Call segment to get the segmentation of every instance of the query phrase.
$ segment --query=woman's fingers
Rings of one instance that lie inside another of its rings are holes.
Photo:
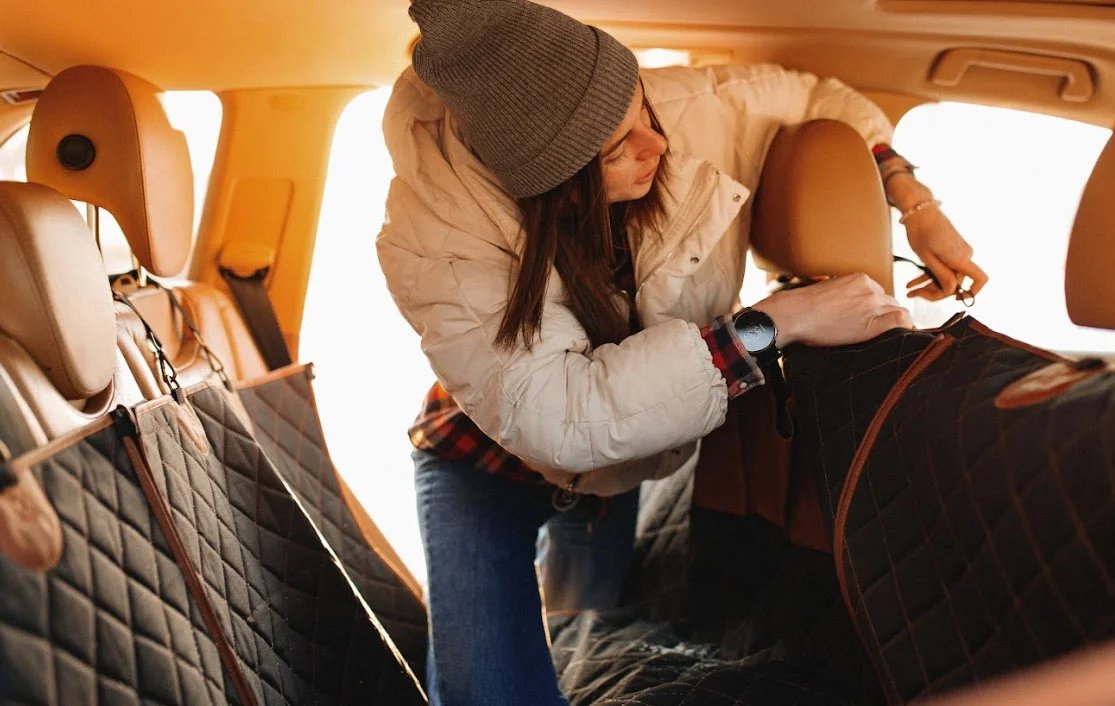
[[[922,274],[906,284],[906,288],[910,289],[922,284],[933,281],[929,274]]]
[[[972,285],[967,289],[974,296],[979,293],[989,280],[989,276],[977,265],[973,261],[969,260],[961,265],[958,269],[959,273],[972,279]]]
[[[937,256],[928,251],[923,254],[923,258],[927,267],[931,270],[937,279],[940,291],[946,293],[945,297],[956,292],[958,284],[957,276],[953,269],[945,265]]]
[[[894,328],[913,328],[914,326],[910,312],[901,306],[887,306],[882,307],[871,319],[868,326],[868,338],[872,338]]]

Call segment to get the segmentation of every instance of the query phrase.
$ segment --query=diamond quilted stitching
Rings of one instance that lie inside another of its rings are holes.
[[[914,382],[888,415],[865,465],[848,514],[846,563],[857,616],[888,675],[894,699],[907,699],[987,677],[1055,655],[1110,634],[1115,630],[1115,555],[1112,551],[1115,488],[1110,435],[1115,382],[1110,375],[1073,389],[1049,403],[1001,412],[991,400],[1004,385],[1048,363],[1041,357],[962,328],[957,343]]]
[[[64,554],[59,564],[47,573],[30,572],[0,557],[0,703],[68,706],[85,703],[138,704],[229,704],[226,676],[197,609],[188,599],[184,581],[145,502],[132,469],[112,429],[108,427],[64,449],[36,465],[33,472],[57,510],[64,529]]]
[[[328,703],[424,703],[421,693],[352,591],[352,587],[258,445],[218,391],[206,387],[189,396],[210,440],[211,452],[205,456],[183,436],[167,405],[141,410],[138,420],[144,445],[159,486],[165,490],[173,518],[210,598],[261,704]]]
[[[633,611],[615,611],[603,614],[589,612],[559,621],[553,626],[555,663],[561,676],[560,683],[572,706],[741,706],[767,704],[830,705],[854,703],[843,694],[845,686],[798,662],[777,658],[767,651],[741,660],[724,659],[711,646],[688,643],[667,625],[644,622]]]
[[[239,395],[253,423],[256,438],[283,477],[294,489],[315,525],[331,545],[363,597],[416,673],[424,674],[428,618],[423,603],[366,542],[342,497],[334,467],[325,445],[324,436],[313,400],[309,369],[300,369],[289,375],[241,390]]]

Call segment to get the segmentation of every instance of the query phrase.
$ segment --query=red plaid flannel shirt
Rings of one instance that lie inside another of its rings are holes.
[[[409,431],[410,440],[416,448],[428,451],[448,460],[465,461],[484,471],[522,481],[547,484],[543,477],[483,433],[460,408],[440,383],[435,383],[426,396],[423,409]],[[729,396],[735,397],[765,381],[752,356],[746,352],[732,324],[730,316],[721,316],[700,331],[710,349],[713,364],[720,370],[728,384]],[[617,288],[628,296],[631,314],[632,334],[640,329],[634,303],[636,285],[632,261],[625,237],[618,237],[614,280]]]

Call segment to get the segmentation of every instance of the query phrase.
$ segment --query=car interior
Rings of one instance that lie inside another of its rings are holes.
[[[400,319],[386,294],[375,312],[343,295],[309,308],[342,115],[361,95],[387,89],[407,66],[417,33],[406,2],[0,2],[0,158],[10,145],[15,172],[0,172],[0,703],[423,703],[427,620],[420,572],[370,508],[396,505],[413,515],[413,500],[392,495],[382,473],[406,476],[410,459],[357,440],[351,469],[326,445],[335,443],[319,389],[329,375],[347,396],[342,416],[358,425],[395,372],[380,368],[373,348],[385,322]],[[929,678],[913,691],[896,688],[885,657],[863,635],[846,588],[842,600],[832,554],[842,550],[819,517],[821,491],[797,476],[757,475],[739,487],[694,486],[692,477],[657,480],[643,489],[637,550],[639,572],[625,616],[556,616],[549,622],[559,680],[573,704],[940,703],[1115,704],[1115,573],[1097,578],[1098,594],[1066,590],[1067,600],[1107,609],[1086,639],[1044,644],[985,671]],[[646,66],[771,63],[836,78],[873,99],[896,125],[926,106],[968,106],[1019,113],[1095,132],[1096,154],[1069,155],[1085,163],[1061,240],[1032,242],[1001,229],[987,250],[1036,250],[1030,281],[1054,282],[1063,327],[1115,331],[1115,3],[1112,0],[546,0],[545,4],[601,27],[635,50]],[[769,147],[752,212],[752,258],[760,289],[863,271],[898,296],[911,273],[895,262],[899,230],[870,151],[853,129],[831,120],[784,126]],[[715,613],[738,639],[718,634],[714,651],[691,616],[663,600],[700,532],[728,532],[736,539],[713,543],[717,561],[736,563],[694,580],[733,586],[731,575],[774,576],[745,610]],[[222,113],[208,177],[172,116],[166,97],[176,91],[215,94]],[[357,290],[382,289],[373,247],[383,203],[359,203],[369,217],[345,226],[353,234],[345,268],[327,275]],[[331,372],[303,353],[307,325],[362,331],[366,364]],[[786,528],[788,552],[771,568],[743,550],[742,525],[688,519],[690,501],[716,516],[763,517],[764,527]],[[1053,349],[1100,370],[1115,352],[1040,338],[1043,322],[1007,332],[1031,349]],[[797,660],[778,631],[826,645],[826,664]],[[1046,201],[987,197],[988,209],[1040,214]],[[1105,468],[1113,459],[1110,429],[1081,430]],[[128,267],[105,264],[110,219],[126,243]],[[394,400],[389,425],[401,439],[420,400]],[[958,169],[997,180],[992,152],[968,154]],[[1033,302],[992,294],[999,274],[992,260],[988,295],[1008,298],[1005,308],[1033,311]],[[1102,544],[1088,544],[1102,573],[1115,565]],[[1115,483],[1079,490],[1096,498],[1115,500]],[[736,440],[704,447],[709,458],[728,458]],[[764,616],[794,614],[760,634]],[[798,610],[791,596],[825,596]],[[382,141],[378,121],[358,132]]]

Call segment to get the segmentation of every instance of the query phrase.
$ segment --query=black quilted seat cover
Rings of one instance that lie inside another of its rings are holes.
[[[270,460],[235,414],[224,391],[205,386],[189,395],[212,449],[205,455],[188,437],[168,404],[140,409],[137,414],[143,448],[196,571],[200,575],[228,642],[232,645],[259,704],[366,704],[401,705],[426,703],[417,684],[313,526],[288,491]]]
[[[895,330],[861,344],[828,348],[789,347],[784,354],[784,371],[793,402],[794,422],[793,463],[813,477],[823,512],[830,528],[834,521],[835,511],[845,479],[859,444],[879,407],[901,376],[936,337],[936,332],[906,332]]]
[[[715,674],[753,674],[756,662],[778,660],[788,675],[793,665],[826,684],[825,695],[834,702],[879,703],[882,699],[874,670],[857,637],[838,587],[831,555],[789,545],[784,530],[761,518],[731,515],[691,506],[692,471],[643,485],[634,564],[626,602],[640,619],[639,628],[683,642],[689,651],[710,658],[693,664],[713,664]],[[645,686],[663,672],[647,668],[640,659],[617,658],[609,665],[606,656],[622,653],[622,639],[642,640],[638,632],[625,628],[612,637],[602,635],[614,619],[593,624],[587,635],[603,640],[607,648],[596,653],[589,642],[555,642],[556,663],[564,683],[574,684],[585,678],[568,673],[569,665],[590,661],[593,667],[591,683],[631,681]],[[686,688],[670,687],[647,703],[737,703],[732,701],[685,701]],[[742,698],[750,677],[742,677],[723,693]],[[794,703],[786,691],[782,698],[768,703]],[[633,643],[631,655],[643,655]],[[808,683],[802,682],[802,694],[809,693]],[[637,700],[616,703],[644,703]]]
[[[689,643],[667,624],[648,622],[639,618],[636,610],[599,614],[593,612],[552,620],[553,650],[561,688],[572,706],[761,706],[792,703],[801,706],[832,706],[856,703],[843,696],[844,685],[807,664],[780,659],[768,653],[758,653],[746,659],[727,659],[709,645]]]
[[[282,377],[268,379],[237,391],[252,421],[256,438],[283,477],[294,491],[316,527],[325,537],[340,559],[347,573],[420,680],[424,674],[427,637],[427,614],[422,601],[366,541],[341,494],[336,471],[328,453],[311,386],[312,372],[308,366],[293,367]]]
[[[1115,633],[1115,373],[1104,372],[1048,400],[1013,409],[998,409],[993,400],[1005,386],[1050,363],[1049,357],[984,333],[967,319],[945,331],[956,340],[919,374],[884,416],[860,472],[849,480],[839,562],[859,630],[874,658],[891,702],[903,702],[1042,661]],[[813,449],[831,480],[847,470],[847,444],[854,446],[874,411],[860,410],[859,400],[830,393],[828,405],[809,410],[798,398],[798,411],[816,415],[815,428],[844,430],[838,446]],[[890,383],[894,370],[888,366],[880,383],[868,384],[861,378],[845,391],[870,390],[865,407],[879,409],[878,389]]]
[[[132,466],[113,428],[108,426],[37,463],[32,470],[61,518],[64,534],[64,554],[59,564],[46,573],[28,571],[0,555],[0,703],[24,706],[71,706],[160,704],[224,704],[237,702],[215,647],[164,538],[144,498]]]

